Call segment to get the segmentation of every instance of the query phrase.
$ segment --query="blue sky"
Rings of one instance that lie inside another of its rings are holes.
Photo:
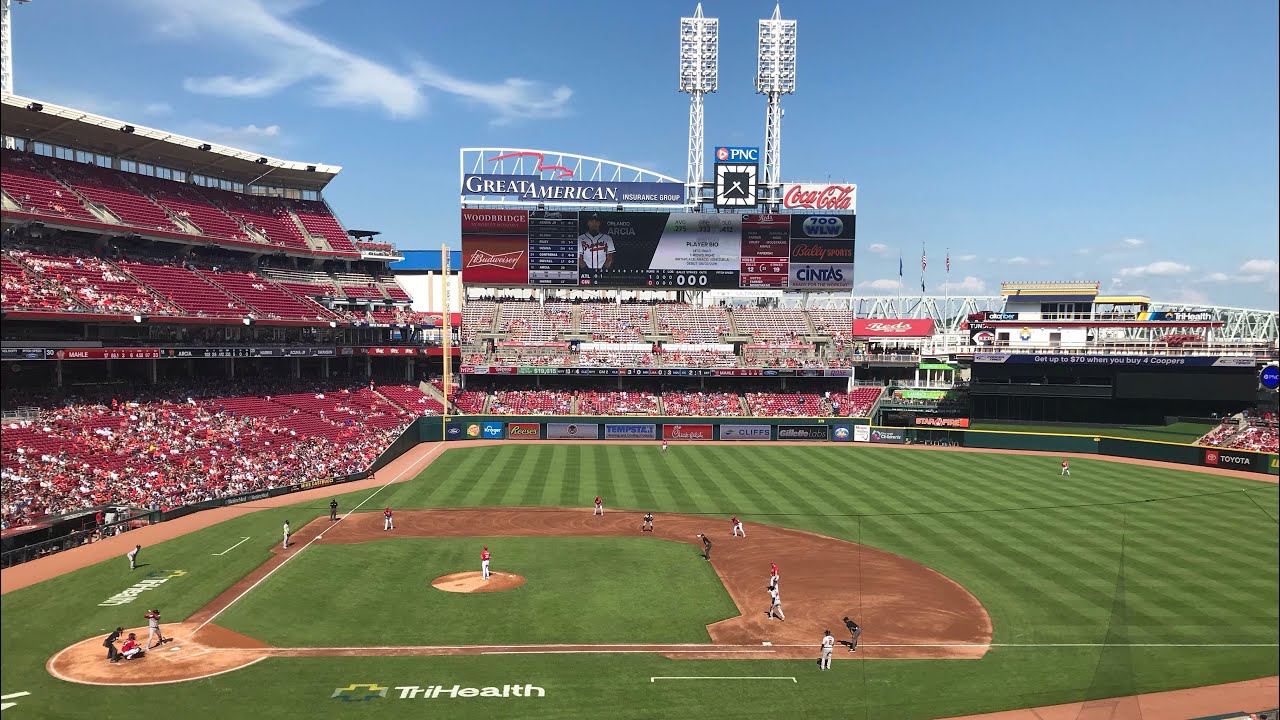
[[[895,293],[899,253],[906,257],[906,291],[918,290],[921,245],[928,247],[930,292],[943,290],[943,257],[950,248],[952,293],[997,293],[1000,281],[1099,279],[1106,290],[1149,293],[1159,300],[1277,308],[1278,125],[1277,3],[1260,1],[1029,2],[876,1],[783,3],[783,16],[798,20],[797,93],[784,99],[782,176],[788,180],[837,179],[859,184],[858,284],[861,294]],[[458,243],[457,148],[467,146],[537,147],[596,156],[683,177],[688,98],[676,92],[678,18],[692,13],[695,2],[352,2],[284,0],[39,0],[14,8],[15,92],[295,160],[343,165],[326,195],[347,226],[379,229],[406,250]],[[756,20],[771,14],[773,2],[705,2],[705,14],[720,19],[720,90],[706,101],[707,144],[763,144],[764,100],[752,92]]]

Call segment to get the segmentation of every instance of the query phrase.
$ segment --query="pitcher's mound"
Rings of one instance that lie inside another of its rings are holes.
[[[491,572],[488,580],[482,579],[482,573],[478,571],[455,573],[439,577],[432,581],[432,587],[448,592],[465,593],[495,592],[511,589],[526,583],[526,578],[516,574],[497,572]]]

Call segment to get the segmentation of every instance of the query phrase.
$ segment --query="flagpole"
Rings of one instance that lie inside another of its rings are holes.
[[[950,264],[949,247],[946,251],[945,264],[944,289],[944,303],[943,318],[944,322],[949,321],[949,280]]]

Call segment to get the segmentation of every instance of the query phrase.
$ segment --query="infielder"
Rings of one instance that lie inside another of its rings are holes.
[[[593,515],[604,515],[603,503],[602,499],[598,495],[595,499]]]
[[[846,616],[843,620],[852,637],[849,648],[849,652],[855,652],[862,631],[859,625],[853,620]]]
[[[775,562],[771,562],[771,585],[777,587],[779,580],[779,571],[778,567]]]
[[[615,253],[615,246],[611,237],[601,232],[601,222],[598,215],[592,214],[588,220],[588,231],[578,237],[579,261],[582,266],[588,269],[597,271],[611,267],[614,261]]]
[[[831,664],[833,648],[835,642],[830,630],[826,630],[821,642],[821,655],[819,661],[820,669],[824,671],[829,670]]]
[[[481,552],[482,579],[488,580],[490,576],[490,572],[489,568],[491,555],[486,545]]]
[[[390,530],[394,530],[393,517],[393,513],[389,507],[384,508],[384,531]]]
[[[767,588],[771,598],[771,604],[769,612],[767,614],[770,619],[776,617],[781,620],[785,620],[785,615],[783,614],[780,602],[780,595],[778,587],[775,584]]]
[[[159,640],[154,647],[156,647],[168,641],[164,636],[159,626],[160,617],[160,613],[157,609],[153,609],[144,615],[148,622],[148,627],[149,633],[146,645],[146,649],[153,649],[152,640],[158,636]]]
[[[708,561],[710,560],[710,555],[712,543],[708,537],[704,534],[700,534],[696,535],[701,539],[704,546],[704,559]]]
[[[735,515],[731,519],[733,533],[733,537],[737,537],[740,533],[742,537],[746,537],[744,528],[740,520]]]
[[[283,549],[287,549],[289,547],[289,543],[291,535],[291,529],[290,524],[288,520],[286,520],[283,525]]]
[[[653,512],[647,512],[643,519],[641,531],[644,532],[653,532]]]
[[[141,545],[135,545],[135,547],[126,554],[129,561],[131,571],[136,569],[136,562],[138,554],[141,548]]]
[[[1064,459],[1061,463],[1061,469],[1060,476],[1070,476],[1069,462]]]

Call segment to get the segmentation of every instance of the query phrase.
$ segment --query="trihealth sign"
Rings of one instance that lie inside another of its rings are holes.
[[[471,698],[541,698],[546,696],[544,688],[527,684],[509,684],[501,686],[475,687],[432,685],[383,686],[376,683],[354,683],[345,687],[335,688],[329,698],[346,703],[363,703],[391,698],[398,699],[421,699],[425,700]]]
[[[134,602],[139,594],[157,588],[171,579],[188,574],[183,570],[166,571],[162,570],[148,573],[144,579],[100,603],[99,606],[117,606]]]

